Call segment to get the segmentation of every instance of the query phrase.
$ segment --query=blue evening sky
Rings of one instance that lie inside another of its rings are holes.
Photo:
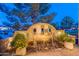
[[[76,22],[78,22],[78,4],[74,3],[73,4],[63,3],[58,3],[60,4],[57,3],[53,4],[55,3],[51,4],[52,5],[48,13],[56,12],[57,14],[55,18],[54,19],[55,22],[60,23],[62,19],[66,16],[68,16],[72,17],[75,21]]]
[[[76,21],[74,22],[78,22],[78,4],[76,3],[71,3],[73,4],[69,3],[52,3],[50,8],[48,12],[45,14],[51,14],[49,13],[56,12],[57,14],[55,18],[54,17],[54,22],[60,23],[62,19],[66,16],[69,16],[71,17]],[[9,22],[7,18],[5,17],[7,17],[6,14],[6,13],[0,11],[0,25],[3,25],[2,21],[3,22]],[[17,8],[12,4],[5,4],[9,10],[9,11],[13,9],[13,8]],[[53,21],[52,20],[52,22],[53,22]]]

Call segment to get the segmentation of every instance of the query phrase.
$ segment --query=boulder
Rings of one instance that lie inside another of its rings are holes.
[[[64,47],[68,49],[73,49],[74,48],[74,44],[71,42],[64,42]]]
[[[16,51],[16,55],[21,56],[27,55],[26,54],[26,48],[17,48]]]

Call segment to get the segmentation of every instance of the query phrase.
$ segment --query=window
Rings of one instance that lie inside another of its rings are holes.
[[[41,28],[41,33],[44,34],[44,30],[45,29]]]
[[[48,28],[48,32],[51,32],[51,26],[49,24]]]
[[[34,34],[36,34],[36,28],[33,29]]]
[[[44,25],[41,25],[41,34],[44,34]]]
[[[51,32],[51,29],[49,27],[48,32]]]

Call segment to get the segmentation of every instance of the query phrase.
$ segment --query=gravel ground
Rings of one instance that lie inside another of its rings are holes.
[[[48,51],[42,51],[44,52],[40,51],[36,52],[28,53],[28,56],[79,56],[79,47],[77,48],[73,48],[75,49],[71,50],[64,48],[53,49]]]

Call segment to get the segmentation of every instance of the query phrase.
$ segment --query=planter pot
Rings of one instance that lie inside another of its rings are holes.
[[[16,51],[16,55],[21,56],[27,55],[26,54],[26,48],[17,48]]]
[[[74,48],[74,44],[71,42],[64,42],[64,47],[68,49],[73,49]]]

